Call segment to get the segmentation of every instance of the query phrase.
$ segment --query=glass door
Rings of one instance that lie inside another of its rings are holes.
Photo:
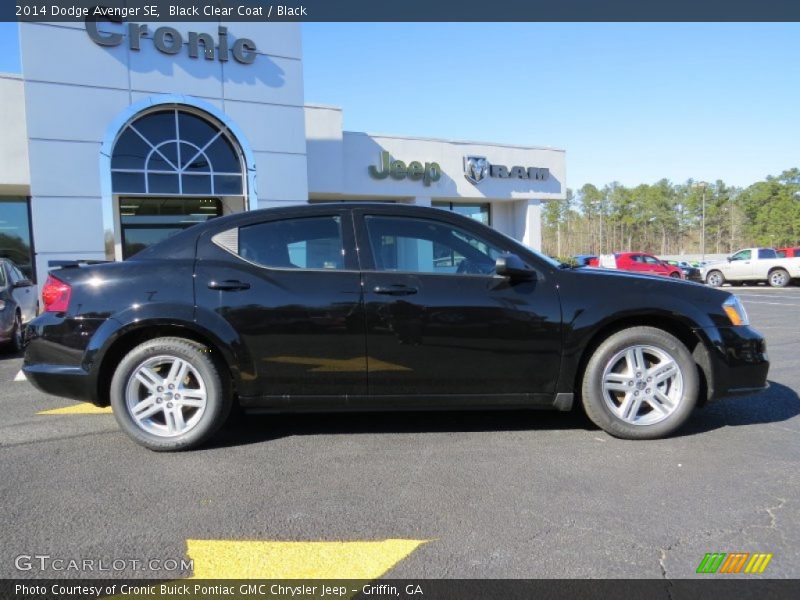
[[[169,197],[161,198],[139,197],[121,197],[119,201],[123,259],[129,258],[145,248],[198,223],[202,223],[222,215],[222,202],[217,198],[191,198]]]

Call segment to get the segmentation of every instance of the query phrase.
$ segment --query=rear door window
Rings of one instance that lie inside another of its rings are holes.
[[[344,268],[344,257],[341,224],[341,218],[337,216],[306,217],[269,221],[241,227],[238,233],[238,255],[248,261],[265,267],[287,269],[316,269],[335,270]]]

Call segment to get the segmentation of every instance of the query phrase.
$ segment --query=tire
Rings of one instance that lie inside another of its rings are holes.
[[[641,326],[618,331],[600,344],[591,357],[585,369],[582,385],[582,401],[586,414],[593,422],[612,436],[625,439],[656,439],[670,435],[683,425],[696,406],[699,390],[699,378],[696,365],[689,350],[674,336],[660,329]],[[657,379],[667,373],[658,373],[669,365],[667,361],[671,361],[673,374],[659,385],[647,378]],[[611,387],[619,388],[612,391],[604,385],[604,381]],[[642,369],[631,369],[631,365]]]
[[[232,396],[228,377],[216,363],[207,347],[193,341],[181,338],[164,338],[152,339],[136,347],[123,358],[112,377],[110,396],[113,413],[122,430],[138,444],[155,451],[179,451],[195,448],[210,439],[225,422],[231,410]],[[139,416],[134,416],[134,407],[138,407]]]
[[[725,281],[724,275],[718,270],[711,270],[706,276],[706,284],[712,287],[720,287]]]
[[[777,268],[770,272],[768,278],[768,282],[771,287],[782,288],[788,286],[791,280],[789,273],[785,269]]]
[[[670,274],[669,277],[675,279],[681,279],[681,275],[679,273],[675,272],[674,272]]]
[[[3,344],[3,349],[10,353],[19,354],[24,348],[24,331],[20,314],[17,310],[15,314],[13,328],[12,326],[11,336],[8,342]]]

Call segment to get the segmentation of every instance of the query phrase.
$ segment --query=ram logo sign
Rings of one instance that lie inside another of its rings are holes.
[[[464,162],[464,172],[465,178],[473,184],[477,185],[488,177],[500,179],[516,179],[545,181],[549,176],[549,168],[514,166],[510,167],[503,165],[490,163],[486,157],[480,156],[466,155],[463,160]]]
[[[760,574],[764,572],[767,566],[773,557],[773,553],[760,553],[735,552],[731,553],[707,553],[697,568],[696,572],[702,574],[737,574],[741,573],[750,574]]]

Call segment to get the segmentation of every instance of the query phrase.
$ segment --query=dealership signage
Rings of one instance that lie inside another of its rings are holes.
[[[435,162],[428,162],[412,161],[407,164],[401,160],[392,160],[390,153],[383,150],[380,154],[378,165],[370,165],[367,170],[372,178],[380,180],[390,177],[396,180],[408,179],[412,181],[422,181],[425,186],[430,186],[432,182],[440,181],[442,171],[440,165]]]
[[[201,54],[207,60],[228,61],[230,57],[242,64],[250,64],[255,62],[257,49],[255,42],[247,38],[237,38],[233,44],[229,45],[227,28],[220,26],[218,30],[218,44],[210,33],[188,32],[188,40],[187,53],[192,58],[198,58]],[[172,27],[164,26],[156,29],[152,34],[152,42],[159,52],[169,55],[179,54],[184,47],[184,39],[180,32]],[[100,31],[97,21],[86,19],[86,31],[92,41],[101,46],[112,47],[122,45],[124,36],[122,32],[116,31]],[[128,47],[135,51],[141,50],[141,39],[151,37],[146,24],[127,23]]]
[[[467,180],[476,185],[488,177],[503,179],[544,180],[549,177],[549,168],[514,166],[510,167],[491,163],[484,156],[464,156],[464,173]]]

